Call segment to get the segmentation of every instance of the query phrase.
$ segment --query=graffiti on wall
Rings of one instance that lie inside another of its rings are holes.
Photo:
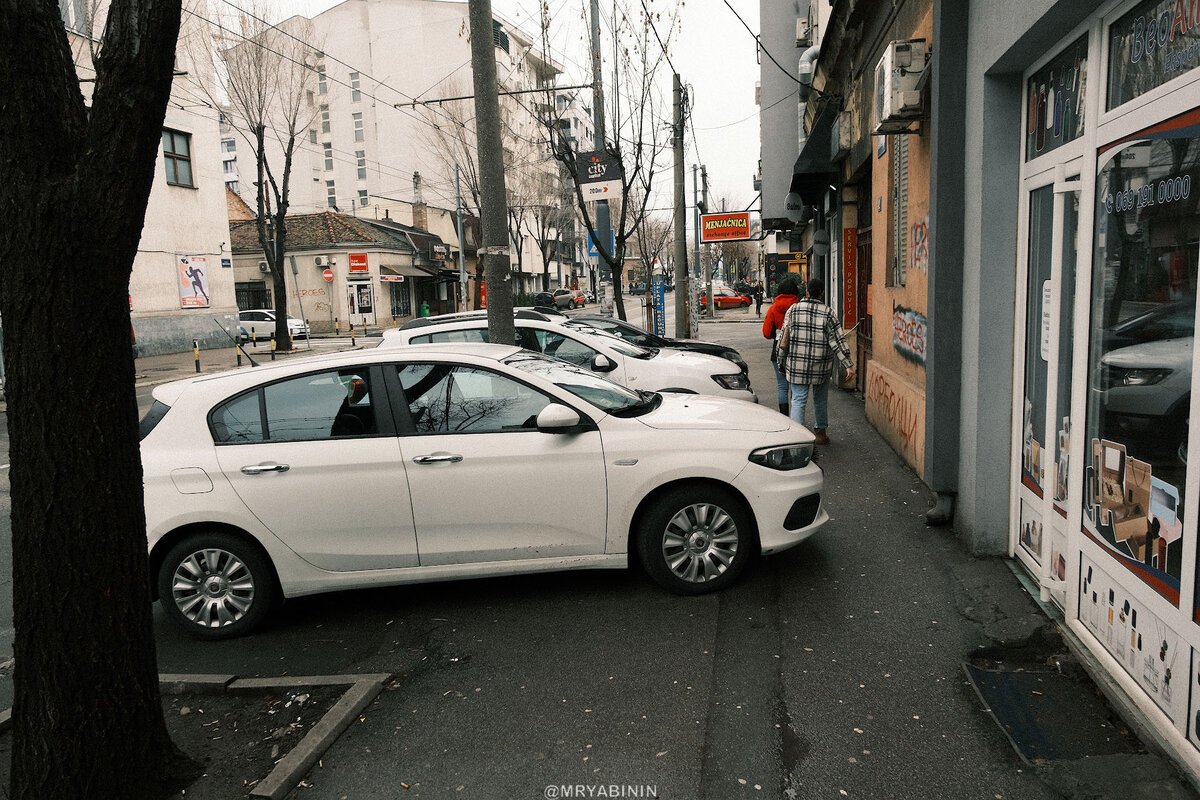
[[[926,215],[923,219],[912,225],[910,233],[910,244],[911,263],[914,269],[918,269],[928,275],[929,263],[929,243],[928,216]]]
[[[873,423],[881,429],[897,450],[911,462],[920,454],[923,409],[917,405],[917,397],[905,389],[903,383],[895,385],[885,372],[877,369],[872,371],[866,386],[866,406]]]
[[[924,366],[926,362],[927,318],[919,312],[902,306],[893,305],[893,346],[904,358],[914,363]]]

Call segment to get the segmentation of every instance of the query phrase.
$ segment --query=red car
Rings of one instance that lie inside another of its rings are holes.
[[[750,297],[739,294],[728,288],[719,288],[713,290],[713,296],[715,305],[717,309],[747,307],[751,305],[752,301]],[[707,298],[706,294],[701,294],[700,299],[701,308],[707,308]]]

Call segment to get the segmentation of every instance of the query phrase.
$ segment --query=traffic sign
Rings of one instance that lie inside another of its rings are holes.
[[[593,234],[589,233],[587,252],[588,256],[598,258],[600,254]],[[615,254],[615,231],[609,229],[610,246],[608,250],[610,255]]]
[[[323,277],[326,282],[332,282],[334,278],[334,274],[332,270],[326,267],[322,274]]]

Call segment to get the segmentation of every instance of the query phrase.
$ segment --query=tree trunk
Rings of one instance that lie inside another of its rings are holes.
[[[0,210],[6,222],[0,237],[0,292],[10,439],[15,653],[11,797],[18,799],[119,797],[140,800],[160,797],[190,777],[168,736],[161,711],[151,614],[128,286],[156,164],[180,18],[180,0],[115,0],[110,9],[90,112],[85,106],[56,4],[0,0],[0,35],[7,44],[0,52],[0,105],[7,115],[0,136]]]

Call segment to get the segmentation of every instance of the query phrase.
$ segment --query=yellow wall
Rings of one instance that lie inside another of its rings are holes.
[[[879,137],[872,142],[873,157],[869,223],[872,229],[871,319],[873,344],[872,363],[867,365],[866,408],[868,417],[919,475],[923,472],[925,393],[925,346],[930,335],[928,311],[930,145],[931,133],[928,119],[911,126],[918,133],[888,135],[884,154],[878,154]],[[907,138],[908,154],[907,196],[899,201],[907,203],[906,276],[904,286],[890,286],[894,244],[892,182],[893,161],[901,135]],[[924,38],[927,45],[932,42],[932,10],[928,9],[914,31],[891,31],[891,39]]]

